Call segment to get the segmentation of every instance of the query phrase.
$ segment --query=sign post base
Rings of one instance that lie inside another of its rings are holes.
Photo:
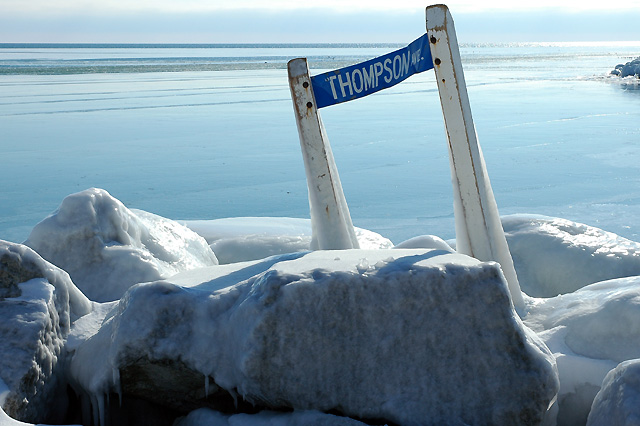
[[[446,5],[434,5],[426,8],[426,24],[446,129],[454,193],[454,208],[457,251],[484,261],[495,261],[500,264],[508,284],[514,306],[521,313],[524,309],[524,302],[510,252],[506,240],[480,146],[477,137],[473,121],[452,17]]]
[[[327,250],[360,248],[358,243],[329,142],[316,105],[307,63],[303,57],[289,61],[288,66],[289,82],[307,178],[312,226],[312,249]]]

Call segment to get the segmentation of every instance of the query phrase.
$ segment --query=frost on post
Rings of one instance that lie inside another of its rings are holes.
[[[354,229],[333,156],[313,95],[306,59],[300,58],[291,60],[288,65],[289,81],[305,168],[309,195],[310,211],[312,226],[312,239],[311,248],[323,250],[359,248]]]
[[[521,313],[524,309],[524,302],[511,256],[500,220],[498,209],[492,190],[481,149],[477,137],[473,121],[452,17],[445,5],[436,5],[427,7],[426,14],[427,30],[430,40],[431,55],[434,59],[436,79],[442,107],[449,147],[450,162],[454,192],[454,207],[457,249],[460,252],[484,261],[495,261],[500,264],[508,284],[514,306]]]

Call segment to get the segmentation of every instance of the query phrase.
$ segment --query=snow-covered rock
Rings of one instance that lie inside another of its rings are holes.
[[[640,57],[635,59],[624,64],[619,64],[615,66],[614,70],[611,71],[611,74],[621,77],[629,77],[633,76],[640,79]]]
[[[439,237],[432,235],[420,235],[422,236],[417,236],[404,241],[394,246],[394,248],[401,249],[426,248],[442,250],[452,252],[456,251],[449,244]]]
[[[207,240],[218,259],[220,264],[224,264],[262,259],[270,256],[311,250],[312,230],[311,221],[307,219],[278,217],[239,217],[210,220],[200,220],[182,221],[183,224],[196,232]],[[374,232],[364,229],[355,227],[355,232],[360,248],[365,249],[386,249],[394,246],[390,240]]]
[[[534,297],[552,297],[560,294],[569,293],[592,283],[617,278],[640,275],[640,244],[601,229],[563,219],[542,216],[522,215],[515,215],[502,217],[503,226],[522,290],[528,295]]]
[[[621,362],[617,367],[609,372],[602,383],[602,387],[596,396],[587,422],[587,426],[627,426],[640,425],[640,359]]]
[[[227,415],[208,409],[204,408],[193,411],[187,416],[177,421],[173,426],[302,426],[365,426],[366,424],[353,419],[323,413],[316,411],[298,411],[289,413],[275,412],[263,412],[255,414],[245,414]]]
[[[217,259],[203,238],[176,222],[139,210],[130,210],[104,190],[93,188],[66,197],[57,211],[35,226],[25,244],[31,247],[47,260],[68,272],[74,282],[91,300],[102,302],[118,300],[128,288],[137,283],[156,280],[168,277],[178,272],[217,264]]]
[[[608,372],[620,362],[631,359],[640,358],[640,277],[629,277],[592,284],[572,293],[546,299],[529,299],[529,311],[523,322],[537,333],[549,348],[556,358],[560,381],[558,424],[584,424],[595,396]]]
[[[25,246],[0,240],[0,380],[6,389],[2,398],[4,411],[12,417],[20,420],[36,422],[51,418],[55,419],[64,414],[65,404],[56,403],[59,397],[65,397],[66,391],[62,369],[64,356],[63,345],[72,320],[90,312],[92,304],[73,284],[67,273],[47,262],[31,249]],[[56,407],[62,407],[63,412],[56,412]]]
[[[157,366],[171,365],[190,370],[201,382],[198,398],[232,396],[264,407],[330,411],[358,418],[375,418],[405,424],[479,424],[539,424],[559,388],[554,359],[537,337],[521,323],[511,304],[506,282],[498,265],[439,250],[394,250],[324,251],[292,254],[255,261],[184,272],[166,281],[136,285],[127,292],[112,315],[108,316],[99,332],[79,346],[70,366],[74,378],[98,404],[110,392],[146,396],[125,376],[137,369],[152,378]],[[174,386],[165,370],[161,380],[168,389]],[[155,388],[145,395],[156,398],[166,390]],[[176,374],[176,382],[186,374]],[[164,404],[177,403],[165,398]]]

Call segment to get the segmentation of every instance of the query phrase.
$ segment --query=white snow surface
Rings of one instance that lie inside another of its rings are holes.
[[[592,283],[617,278],[640,275],[640,243],[635,242],[595,227],[558,218],[530,215],[503,216],[502,223],[523,293],[533,297],[552,297],[560,294],[569,293]]]
[[[394,246],[394,248],[401,249],[424,248],[429,248],[453,252],[456,252],[449,244],[439,237],[432,235],[422,235],[404,241]]]
[[[621,363],[608,373],[603,382],[602,387],[595,398],[588,419],[587,426],[635,426],[640,425],[640,358]]]
[[[169,280],[133,286],[120,301],[116,311],[107,316],[101,329],[78,347],[70,366],[73,379],[94,399],[100,412],[105,393],[120,391],[119,371],[135,360],[179,360],[230,392],[237,392],[248,400],[270,405],[323,410],[339,407],[347,414],[359,417],[382,417],[410,425],[416,418],[461,419],[472,422],[490,417],[498,422],[510,420],[527,403],[537,406],[528,413],[541,418],[558,387],[553,358],[540,340],[521,323],[512,306],[505,280],[496,263],[485,263],[445,250],[388,250],[346,250],[288,254],[255,261],[216,266],[180,273]],[[522,366],[507,354],[517,350],[526,361]],[[483,380],[481,389],[468,385],[472,380]]]
[[[35,226],[25,244],[31,247],[46,259],[68,272],[74,282],[91,300],[101,302],[118,300],[130,286],[140,282],[152,281],[171,276],[180,271],[217,264],[217,259],[203,238],[176,222],[139,210],[130,210],[104,190],[93,188],[69,196],[64,199],[58,210]]]
[[[79,345],[95,334],[99,329],[107,315],[117,307],[118,301],[100,303],[98,302],[91,302],[92,306],[91,312],[78,319],[73,323],[66,342],[65,347],[66,351],[73,354]]]
[[[210,220],[199,220],[179,221],[183,224],[205,238],[216,255],[220,264],[225,264],[260,259],[275,255],[312,250],[312,225],[310,219],[275,217],[239,217]],[[360,249],[383,249],[390,248],[394,245],[390,240],[374,232],[362,228],[354,227]]]

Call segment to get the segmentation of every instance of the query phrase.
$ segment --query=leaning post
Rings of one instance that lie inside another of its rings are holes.
[[[484,261],[497,261],[500,265],[507,281],[514,306],[521,314],[524,310],[524,301],[518,280],[499,216],[498,210],[473,122],[453,20],[446,5],[434,5],[426,8],[426,24],[445,124],[454,192],[454,209],[457,251]]]
[[[358,243],[334,159],[322,121],[317,108],[306,59],[298,58],[288,62],[289,83],[307,179],[312,229],[312,239],[311,248],[321,250],[360,248]]]

